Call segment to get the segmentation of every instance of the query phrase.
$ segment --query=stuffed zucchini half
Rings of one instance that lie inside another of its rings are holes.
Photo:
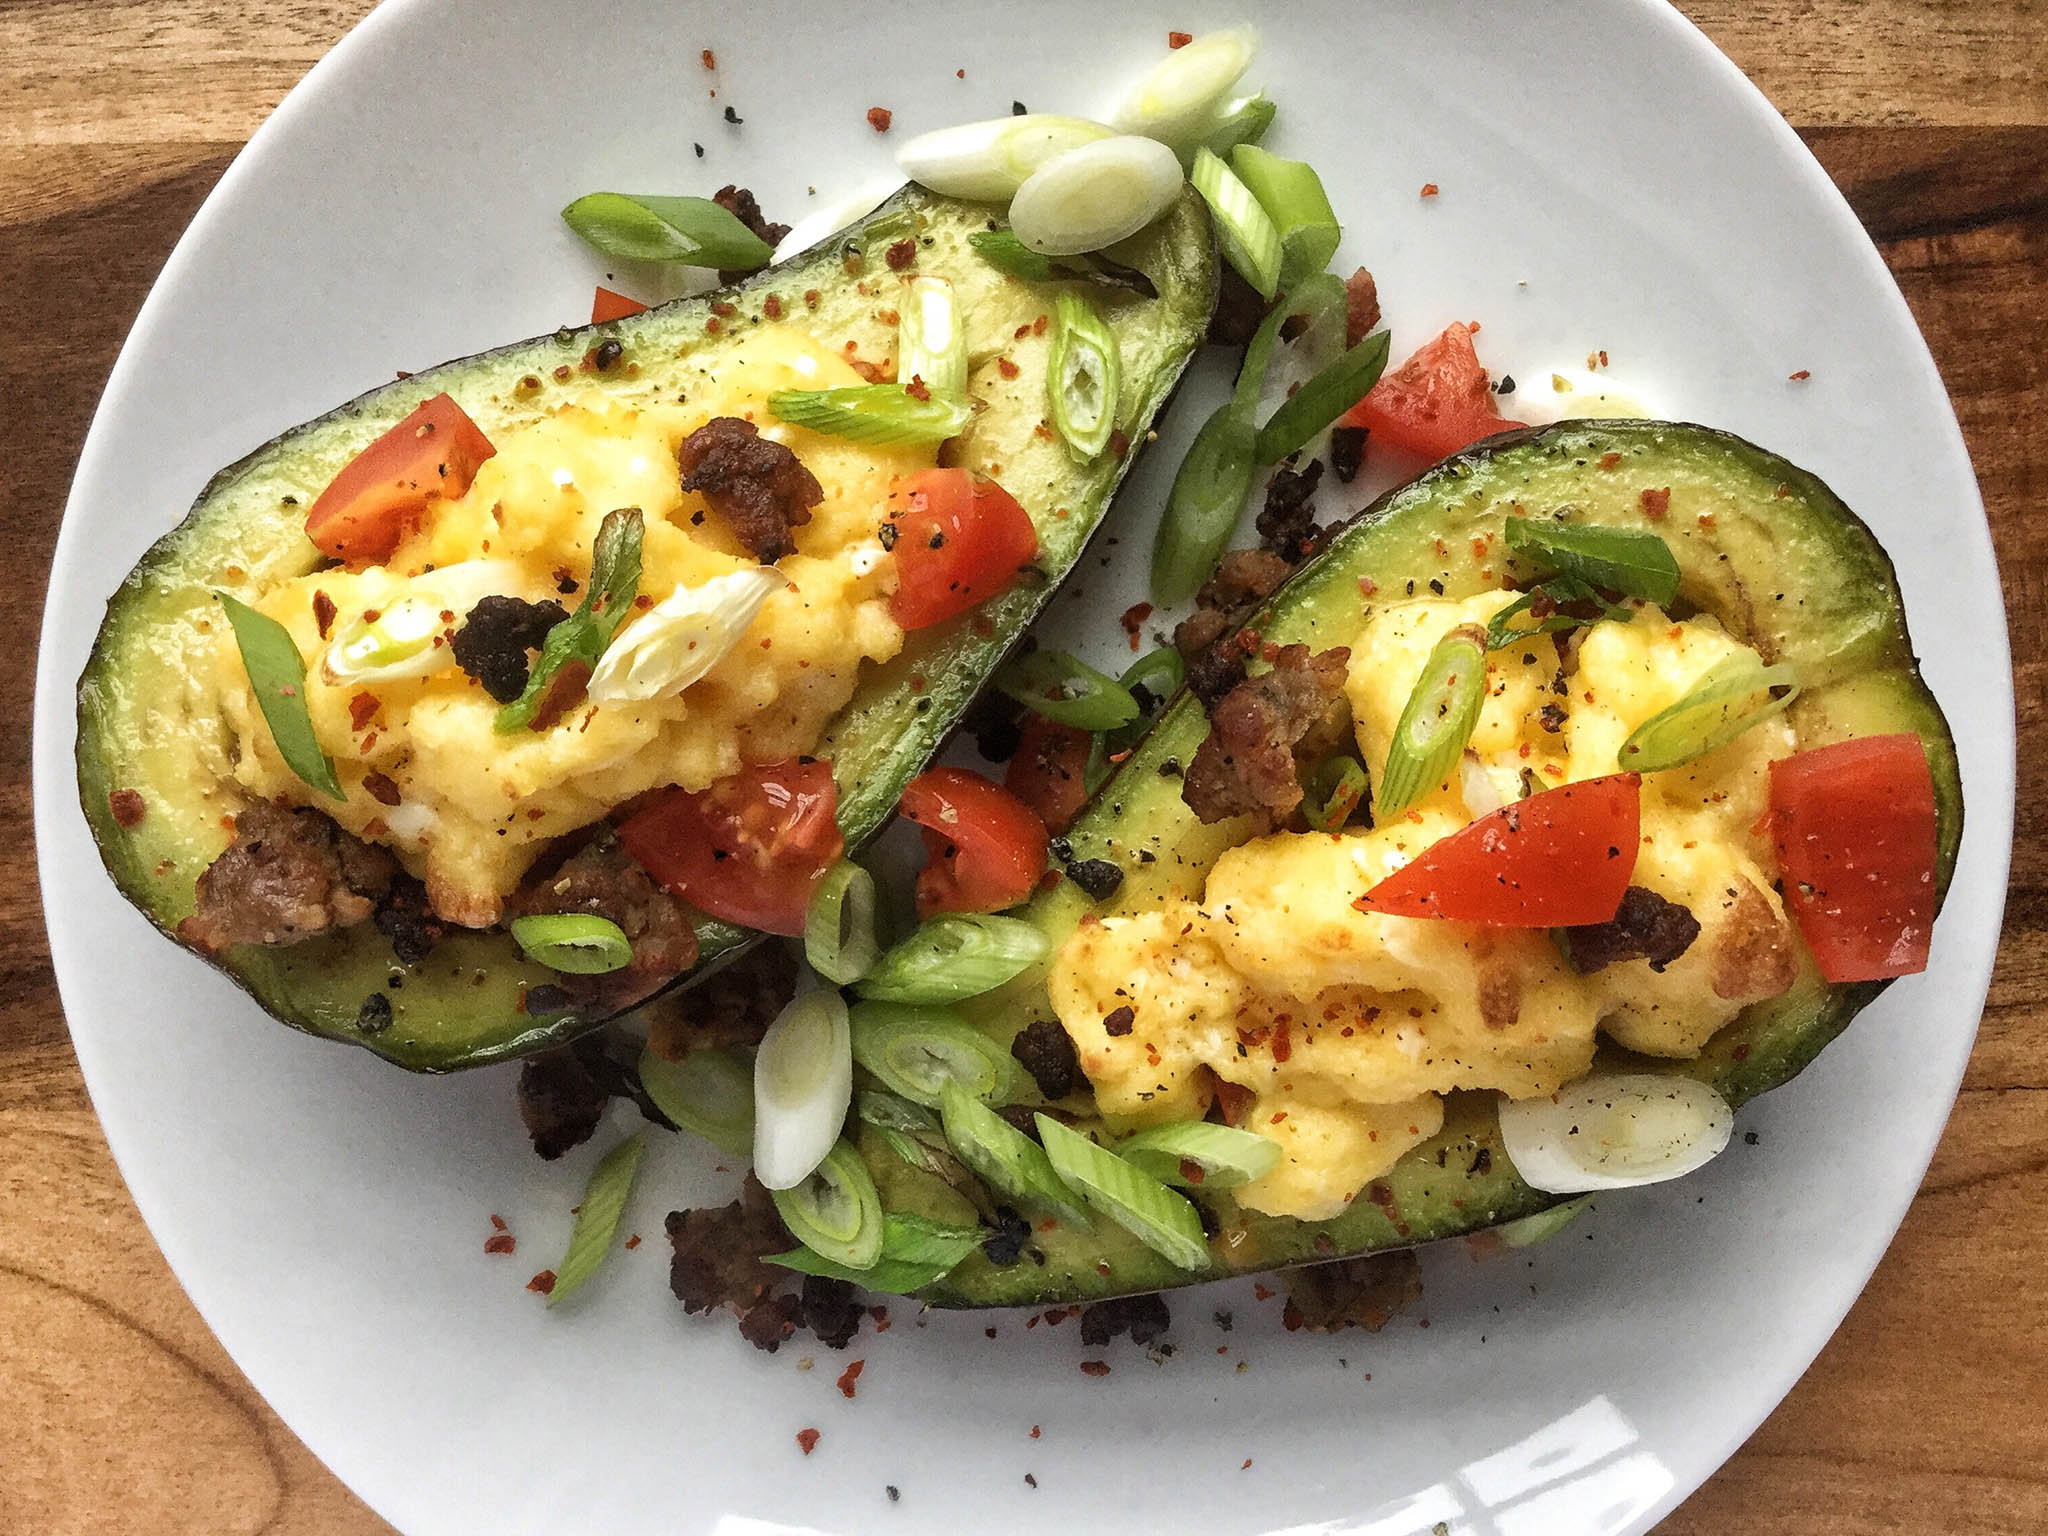
[[[1891,565],[1862,523],[1815,477],[1733,436],[1695,426],[1614,420],[1507,433],[1458,454],[1360,514],[1230,636],[1248,680],[1179,697],[1055,847],[1068,877],[1014,911],[1044,937],[1045,961],[959,1010],[1030,1066],[1063,1031],[1077,1071],[1048,1102],[1017,1075],[1001,1087],[1037,1114],[978,1112],[955,1090],[944,1101],[945,1141],[984,1184],[969,1203],[1022,1206],[1029,1241],[975,1248],[944,1273],[904,1271],[922,1299],[951,1307],[1075,1302],[1417,1244],[1531,1217],[1574,1191],[1626,1183],[1633,1142],[1657,1143],[1666,1116],[1710,1104],[1725,1142],[1727,1108],[1793,1077],[1897,974],[1917,968],[1958,847],[1962,812],[1956,756],[1943,716],[1918,674]],[[963,1184],[906,1164],[884,1117],[858,1129],[889,1216],[959,1222]],[[1892,932],[1811,855],[1856,858],[1881,844],[1922,861]],[[1558,1130],[1540,1168],[1509,1122],[1591,1093],[1566,1160],[1624,1175],[1558,1178]]]
[[[430,1072],[488,1063],[557,1043],[731,956],[765,926],[789,933],[825,863],[869,838],[1077,558],[1204,331],[1218,283],[1211,227],[1193,192],[1096,266],[1114,282],[1020,282],[972,246],[990,210],[907,188],[849,231],[733,286],[608,323],[565,330],[401,378],[278,438],[217,475],[117,590],[79,686],[77,763],[83,807],[120,890],[165,932],[210,958],[283,1022]],[[1116,404],[1091,444],[1051,431],[1047,384],[1072,318],[1099,359],[1084,392],[1099,406],[1107,366]],[[689,864],[700,846],[722,867]]]

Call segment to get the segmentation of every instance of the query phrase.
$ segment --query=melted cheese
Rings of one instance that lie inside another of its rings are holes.
[[[862,662],[886,660],[902,646],[902,632],[887,613],[895,569],[875,538],[890,481],[934,462],[930,449],[860,446],[775,422],[764,407],[772,391],[862,383],[848,363],[790,327],[765,326],[722,355],[679,403],[633,409],[595,392],[501,436],[464,496],[438,505],[386,565],[355,572],[331,568],[279,584],[257,605],[285,625],[310,663],[306,697],[315,729],[348,792],[345,805],[316,798],[283,763],[255,708],[233,641],[224,637],[216,668],[223,711],[239,739],[235,776],[251,794],[318,804],[351,832],[392,846],[447,919],[485,927],[547,842],[597,819],[636,794],[670,784],[696,790],[746,765],[812,752],[829,717],[850,698]],[[671,697],[576,710],[550,730],[499,735],[492,726],[498,704],[457,667],[417,679],[349,684],[322,677],[315,594],[332,601],[342,621],[388,607],[428,570],[486,558],[513,573],[504,594],[574,606],[590,576],[591,544],[606,512],[637,505],[644,514],[642,605],[756,563],[699,496],[681,492],[677,453],[684,438],[716,415],[758,420],[764,436],[787,443],[825,491],[778,568],[788,585],[768,599],[737,646],[702,679]],[[382,775],[398,788],[399,806],[386,805],[365,788],[365,775]]]
[[[1462,779],[1447,780],[1389,825],[1335,834],[1277,833],[1227,850],[1210,870],[1201,900],[1085,923],[1054,960],[1052,1003],[1075,1041],[1102,1113],[1114,1121],[1149,1125],[1203,1114],[1219,1082],[1237,1086],[1238,1123],[1282,1145],[1279,1167],[1236,1193],[1247,1208],[1313,1220],[1337,1214],[1404,1153],[1440,1129],[1443,1093],[1484,1088],[1518,1099],[1552,1093],[1589,1071],[1599,1031],[1645,1054],[1690,1057],[1746,1004],[1782,992],[1794,978],[1799,951],[1768,872],[1769,850],[1752,830],[1768,802],[1768,763],[1793,749],[1783,718],[1762,723],[1715,754],[1644,779],[1641,847],[1632,881],[1690,909],[1702,928],[1691,948],[1660,973],[1638,959],[1579,976],[1544,933],[1357,912],[1353,899],[1488,808],[1466,806]],[[1645,606],[1628,622],[1593,626],[1567,665],[1551,635],[1534,636],[1488,657],[1487,693],[1470,749],[1501,800],[1616,771],[1617,750],[1636,726],[1675,701],[1709,668],[1744,648],[1709,617],[1677,622]],[[1354,643],[1346,687],[1361,753],[1377,781],[1401,710],[1433,646],[1456,624],[1485,623],[1512,597],[1496,592],[1461,601],[1426,599],[1373,609]]]

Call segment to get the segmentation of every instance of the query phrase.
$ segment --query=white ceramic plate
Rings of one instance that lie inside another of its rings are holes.
[[[858,1401],[834,1391],[836,1356],[757,1355],[725,1324],[686,1319],[666,1293],[661,1214],[706,1187],[679,1141],[653,1156],[628,1222],[643,1235],[566,1315],[547,1315],[523,1282],[557,1255],[594,1148],[547,1167],[524,1147],[506,1069],[430,1082],[275,1027],[220,977],[154,935],[104,878],[73,796],[71,692],[107,593],[219,464],[384,377],[579,318],[600,267],[554,216],[586,189],[705,190],[739,178],[784,218],[885,168],[891,143],[928,126],[1030,106],[1099,113],[1174,28],[1237,20],[1230,4],[825,8],[758,0],[746,12],[659,0],[475,5],[402,0],[379,11],[309,76],[226,175],[170,261],[115,370],[81,464],[51,579],[36,724],[37,825],[54,959],[82,1065],[124,1173],[177,1274],[243,1369],[317,1454],[404,1531],[1177,1530],[1580,1535],[1646,1529],[1733,1451],[1808,1363],[1864,1283],[1922,1176],[1970,1047],[1994,952],[2011,826],[2013,719],[1999,585],[1971,471],[1939,379],[1897,291],[1839,195],[1765,101],[1675,13],[1627,0],[1564,7],[1330,3],[1273,8],[1257,73],[1283,103],[1274,146],[1317,163],[1350,230],[1341,264],[1374,268],[1401,354],[1454,317],[1484,320],[1483,356],[1530,384],[1605,348],[1612,380],[1663,410],[1744,433],[1823,474],[1871,522],[1897,559],[1931,683],[1950,709],[1962,756],[1970,823],[1930,974],[1900,983],[1799,1081],[1747,1110],[1731,1153],[1691,1180],[1619,1199],[1534,1256],[1474,1265],[1463,1248],[1428,1255],[1426,1305],[1377,1337],[1291,1337],[1244,1286],[1177,1297],[1174,1358],[1156,1364],[1127,1342],[1102,1352],[1014,1317],[936,1316],[864,1338]],[[1121,570],[1081,576],[1094,641],[1136,592],[1148,517],[1172,460],[1160,454],[1117,516]],[[483,1254],[489,1212],[507,1215],[521,1244],[511,1260]],[[874,104],[897,113],[891,140],[864,125]]]

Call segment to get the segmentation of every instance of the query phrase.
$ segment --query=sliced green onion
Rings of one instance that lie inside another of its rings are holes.
[[[1680,568],[1669,546],[1657,535],[1645,530],[1583,524],[1566,524],[1550,518],[1510,517],[1504,525],[1509,552],[1564,575],[1665,607],[1676,597],[1680,582]]]
[[[633,949],[622,929],[609,919],[588,913],[533,914],[513,919],[508,930],[527,957],[559,973],[597,976],[622,969],[632,963]]]
[[[1653,772],[1674,767],[1717,750],[1790,705],[1801,691],[1795,667],[1784,663],[1767,667],[1751,652],[1742,652],[1725,659],[1702,674],[1679,700],[1635,727],[1618,754],[1617,765],[1626,771]],[[1766,695],[1761,702],[1752,703],[1758,694]]]
[[[1375,821],[1381,823],[1401,813],[1447,778],[1461,757],[1479,717],[1485,694],[1485,634],[1476,624],[1456,626],[1433,648],[1399,718],[1374,802]]]
[[[1144,1173],[1165,1183],[1205,1189],[1232,1187],[1254,1181],[1272,1170],[1282,1158],[1280,1143],[1256,1133],[1205,1121],[1192,1121],[1149,1129],[1118,1142],[1114,1153]]]
[[[685,196],[647,196],[600,192],[580,197],[562,210],[562,217],[577,234],[605,255],[625,260],[678,264],[726,270],[752,270],[769,263],[772,248],[729,211],[709,199]]]
[[[1166,54],[1130,88],[1111,115],[1111,122],[1122,132],[1146,135],[1177,147],[1199,138],[1226,97],[1256,57],[1259,46],[1258,32],[1248,24],[1202,34]]]
[[[897,1159],[912,1168],[944,1177],[944,1171],[933,1151],[909,1133],[888,1127],[871,1127],[874,1133]]]
[[[1255,473],[1256,430],[1253,419],[1281,324],[1286,318],[1282,306],[1269,313],[1249,343],[1232,398],[1204,423],[1177,472],[1155,539],[1151,568],[1152,597],[1162,605],[1176,605],[1192,597],[1216,565],[1241,516]]]
[[[968,353],[964,319],[957,305],[952,284],[945,277],[919,276],[910,283],[900,310],[898,378],[906,383],[918,378],[933,391],[964,398],[968,380]]]
[[[880,954],[876,922],[876,884],[870,872],[851,861],[843,860],[828,871],[813,894],[806,910],[803,936],[806,960],[813,970],[838,986],[852,983],[866,973]]]
[[[867,1268],[857,1269],[837,1263],[806,1248],[800,1248],[785,1253],[767,1256],[764,1261],[799,1273],[847,1281],[867,1291],[880,1294],[910,1295],[942,1277],[952,1266],[923,1265],[880,1259]]]
[[[884,1215],[877,1187],[859,1154],[851,1144],[843,1139],[836,1141],[814,1171],[795,1186],[770,1191],[785,1226],[806,1247],[839,1264],[855,1270],[870,1268],[883,1253]]]
[[[521,697],[497,710],[493,730],[502,734],[532,727],[559,674],[573,663],[588,669],[585,684],[614,636],[632,611],[641,572],[644,521],[639,507],[614,510],[604,517],[594,543],[590,580],[577,611],[549,629]]]
[[[1167,644],[1142,655],[1117,680],[1139,706],[1139,716],[1129,723],[1099,735],[1092,741],[1088,775],[1100,768],[1106,778],[1107,755],[1131,750],[1151,727],[1183,685],[1185,678],[1185,664],[1177,649]],[[1098,752],[1104,760],[1098,765],[1094,760]],[[1092,778],[1087,785],[1092,795],[1094,785]]]
[[[1258,433],[1255,454],[1261,464],[1272,464],[1295,452],[1364,398],[1381,376],[1389,355],[1389,332],[1380,331],[1366,337],[1323,368],[1283,402]]]
[[[877,1001],[931,1004],[956,1002],[994,990],[1046,958],[1052,945],[1040,929],[1019,919],[990,915],[947,914],[931,919],[887,952],[854,988],[862,997]]]
[[[1326,268],[1341,239],[1341,230],[1319,176],[1306,162],[1283,159],[1251,144],[1240,144],[1230,152],[1230,165],[1278,228],[1282,247],[1280,285],[1287,289]]]
[[[1042,1113],[1035,1117],[1047,1157],[1058,1176],[1080,1191],[1087,1202],[1179,1268],[1198,1272],[1210,1268],[1210,1257],[1199,1217],[1192,1204],[1184,1197],[1076,1131]]]
[[[1063,291],[1056,296],[1054,324],[1048,359],[1048,385],[1052,423],[1077,459],[1085,463],[1099,456],[1108,447],[1114,430],[1121,385],[1121,367],[1117,337],[1091,303],[1074,293]]]
[[[305,697],[305,664],[285,626],[225,593],[215,593],[230,619],[245,672],[257,703],[285,765],[312,788],[335,799],[345,799],[331,759],[320,749]]]
[[[1105,289],[1132,292],[1151,300],[1158,297],[1157,285],[1142,271],[1098,255],[1078,255],[1054,259],[1029,249],[1009,230],[970,232],[968,243],[983,258],[1005,274],[1025,281],[1040,282],[1068,279],[1086,282]]]
[[[1311,773],[1302,805],[1303,814],[1312,828],[1319,832],[1334,833],[1342,828],[1365,798],[1369,783],[1363,767],[1352,757],[1338,756],[1321,762]]]
[[[1050,1210],[1076,1229],[1088,1232],[1094,1226],[1081,1202],[1054,1170],[1046,1149],[955,1085],[947,1085],[940,1105],[946,1137],[956,1156],[1000,1197]]]
[[[882,1258],[898,1262],[940,1266],[948,1271],[990,1235],[981,1228],[940,1223],[911,1213],[891,1211],[886,1214]]]
[[[877,445],[936,444],[960,433],[973,418],[973,406],[965,396],[930,388],[927,398],[919,399],[900,384],[870,384],[815,390],[776,391],[767,398],[768,410],[780,420],[828,435]]]
[[[673,1122],[736,1157],[749,1156],[754,1139],[755,1111],[752,1064],[734,1051],[721,1048],[696,1049],[678,1061],[670,1061],[650,1048],[644,1049],[637,1065],[638,1077],[650,1100]]]
[[[1213,215],[1222,252],[1233,268],[1265,299],[1271,301],[1278,290],[1283,256],[1280,230],[1252,192],[1223,159],[1205,147],[1197,150],[1188,180],[1203,197]]]
[[[989,1036],[950,1009],[865,1000],[850,1011],[851,1045],[854,1060],[901,1098],[930,1109],[938,1106],[944,1088],[953,1084],[980,1100],[1005,1100],[1013,1095],[1015,1066],[1010,1055]]]
[[[1063,651],[1037,650],[1007,665],[996,676],[998,690],[1055,723],[1092,731],[1104,731],[1136,721],[1141,710],[1127,688]]]
[[[1081,145],[1047,161],[1024,182],[1012,201],[1009,214],[1013,232],[1026,247],[1050,256],[1069,256],[1101,250],[1144,229],[1167,211],[1179,196],[1186,177],[1172,150],[1149,138],[1120,135]]]
[[[644,1148],[642,1135],[634,1134],[610,1150],[593,1171],[577,1209],[567,1250],[555,1270],[555,1282],[546,1299],[550,1308],[558,1306],[583,1285],[607,1257],[635,1179]]]
[[[1220,156],[1229,155],[1236,146],[1258,142],[1270,127],[1276,116],[1276,104],[1262,91],[1223,104],[1203,130],[1202,144]]]
[[[818,1167],[839,1137],[850,1103],[852,1068],[847,1007],[836,991],[804,990],[779,1013],[762,1040],[754,1065],[755,1127],[752,1158],[756,1177],[770,1191],[797,1186]]]
[[[939,1119],[925,1106],[894,1093],[872,1089],[861,1089],[856,1093],[854,1103],[855,1114],[863,1122],[878,1129],[917,1134],[938,1132]],[[850,1012],[857,1017],[862,1004]]]
[[[941,195],[975,201],[1004,202],[1014,197],[1028,177],[1046,162],[1071,149],[1112,136],[1112,128],[1087,119],[1051,114],[1033,113],[957,125],[920,134],[905,142],[897,152],[897,163],[906,176]]]
[[[1564,1201],[1534,1215],[1505,1223],[1495,1229],[1499,1236],[1508,1246],[1519,1249],[1535,1246],[1559,1234],[1590,1205],[1592,1197],[1588,1195]]]

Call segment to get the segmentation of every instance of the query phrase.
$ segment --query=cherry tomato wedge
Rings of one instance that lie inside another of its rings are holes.
[[[323,553],[357,566],[387,560],[403,538],[420,525],[430,501],[465,494],[478,466],[495,454],[495,448],[452,398],[444,392],[429,399],[357,455],[314,502],[306,517],[306,534]]]
[[[1502,927],[1574,926],[1610,921],[1618,909],[1636,862],[1640,835],[1640,774],[1622,773],[1560,786],[1500,808],[1435,844],[1352,903],[1358,910],[1411,917],[1438,918]]]
[[[1005,588],[1038,553],[1038,538],[1029,517],[1017,500],[993,480],[979,479],[959,468],[935,468],[898,479],[888,496],[899,585],[890,605],[893,618],[906,629],[920,629],[954,617]]]
[[[668,790],[635,812],[618,830],[627,851],[666,889],[717,919],[769,933],[797,936],[803,932],[806,907],[820,879],[844,853],[844,840],[835,820],[836,789],[829,763],[812,758],[743,769],[697,793]]]
[[[591,314],[591,323],[596,324],[614,321],[644,312],[650,307],[602,285],[596,285]]]
[[[1806,751],[1771,764],[1771,821],[1786,901],[1824,977],[1832,983],[1890,978],[1926,969],[1936,901],[1937,822],[1932,778],[1921,738],[1909,732],[1854,739]]]
[[[994,912],[1018,903],[1031,893],[1046,871],[1048,833],[1040,816],[1020,799],[975,772],[943,766],[917,776],[904,789],[900,808],[903,816],[923,827],[928,859],[916,883],[917,909],[921,919],[937,912]]]
[[[1344,417],[1345,424],[1367,428],[1371,440],[1435,461],[1488,436],[1523,424],[1501,416],[1485,369],[1480,365],[1471,339],[1472,327],[1456,322],[1385,377]]]
[[[1087,800],[1086,770],[1092,742],[1090,733],[1031,712],[1022,728],[1019,746],[1007,767],[1003,786],[1038,815],[1050,834],[1065,832]]]

